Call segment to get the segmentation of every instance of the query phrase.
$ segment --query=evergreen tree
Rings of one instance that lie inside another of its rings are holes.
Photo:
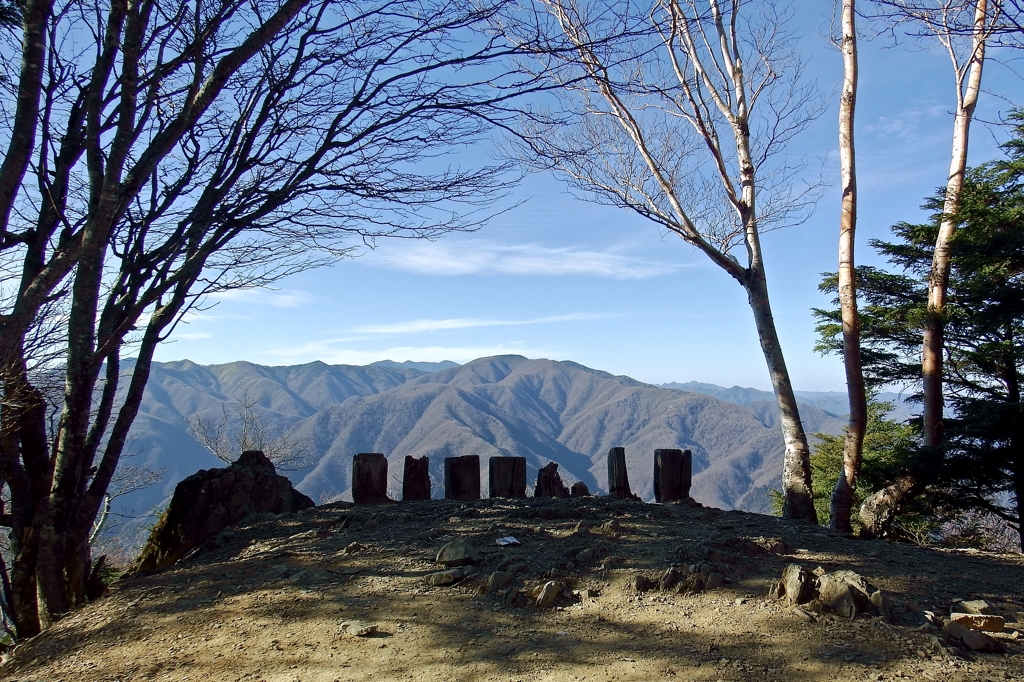
[[[1024,410],[1021,403],[1021,381],[1024,370],[1024,113],[1013,114],[1018,124],[1014,138],[1004,146],[1009,158],[972,169],[968,174],[955,218],[959,226],[953,240],[948,304],[945,313],[945,359],[943,376],[949,408],[941,447],[918,448],[916,456],[907,458],[904,469],[913,469],[922,492],[926,487],[939,506],[953,510],[982,509],[1000,517],[1019,533],[1024,502]],[[920,389],[920,331],[927,317],[927,282],[936,235],[943,216],[943,196],[939,194],[924,205],[935,212],[927,224],[900,223],[894,226],[895,242],[872,241],[872,246],[886,256],[897,272],[865,267],[858,268],[862,306],[862,352],[866,383],[873,387],[894,384]],[[839,312],[818,310],[820,349],[841,354]],[[821,289],[836,292],[836,275],[827,275]]]

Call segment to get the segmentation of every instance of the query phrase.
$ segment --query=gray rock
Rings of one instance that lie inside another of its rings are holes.
[[[725,580],[723,575],[717,572],[712,572],[708,574],[705,584],[705,588],[708,590],[717,589],[725,584]]]
[[[994,615],[995,613],[991,606],[983,600],[969,600],[961,602],[958,611],[969,614],[973,614]]]
[[[968,630],[964,635],[962,641],[969,648],[976,651],[999,653],[1005,652],[1006,648],[1004,644],[981,632],[973,630]]]
[[[661,591],[666,591],[670,590],[678,584],[682,577],[678,570],[674,567],[670,567],[659,577],[658,586]]]
[[[552,606],[561,590],[561,588],[557,582],[553,581],[548,581],[542,587],[536,601],[536,605],[540,608],[548,608]]]
[[[948,621],[943,627],[943,631],[950,637],[960,640],[971,630],[963,625],[954,621]]]
[[[816,592],[813,585],[814,575],[798,564],[789,564],[783,570],[782,577],[777,594],[778,597],[785,597],[790,604],[800,604],[810,602],[814,597]]]
[[[365,637],[373,635],[377,632],[377,626],[356,620],[343,621],[340,626],[341,631],[351,636],[360,637]]]
[[[439,551],[436,557],[435,561],[451,568],[476,563],[479,559],[479,554],[475,547],[468,541],[460,538],[444,545]]]
[[[486,592],[488,595],[503,589],[513,581],[514,577],[512,573],[500,571],[489,574]]]
[[[587,548],[582,550],[576,554],[576,560],[581,564],[586,564],[590,563],[595,560],[596,553],[593,548]]]
[[[434,586],[444,586],[453,584],[461,580],[466,576],[462,569],[451,569],[443,571],[430,573],[423,577],[427,585]]]

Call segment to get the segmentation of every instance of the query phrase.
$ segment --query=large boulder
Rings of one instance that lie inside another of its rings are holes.
[[[261,451],[245,451],[236,462],[225,468],[201,470],[177,484],[169,506],[157,523],[130,574],[156,570],[173,564],[192,550],[200,546],[229,526],[237,523],[251,513],[270,513],[279,514],[295,512],[315,506],[310,498],[295,490],[287,478],[277,474],[272,463]]]

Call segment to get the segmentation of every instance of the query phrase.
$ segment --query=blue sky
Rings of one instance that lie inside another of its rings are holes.
[[[509,199],[523,202],[471,234],[450,235],[433,242],[389,240],[335,265],[282,280],[273,290],[240,291],[218,296],[206,310],[192,315],[158,351],[157,360],[189,359],[205,365],[240,360],[276,365],[322,361],[333,364],[365,364],[382,359],[461,362],[506,352],[574,362],[655,383],[689,380],[769,389],[770,385],[745,294],[735,282],[681,240],[633,214],[575,199],[555,177],[541,174],[525,178]],[[938,49],[880,39],[862,43],[857,126],[859,189],[858,261],[876,264],[866,242],[885,237],[892,222],[923,219],[919,204],[943,182],[948,169],[954,93],[948,58]],[[838,191],[833,182],[806,224],[763,235],[771,298],[787,361],[797,390],[845,390],[841,361],[813,353],[815,338],[811,308],[829,305],[817,289],[821,272],[836,270]],[[794,158],[823,159],[827,175],[837,175],[835,94],[841,75],[840,55],[823,39],[829,2],[799,1],[795,28],[808,61],[808,72],[832,103],[830,109],[788,148]],[[977,118],[996,121],[1022,84],[1009,68],[990,61]],[[997,143],[1007,135],[1004,128],[977,123],[971,132],[971,164],[998,157]]]

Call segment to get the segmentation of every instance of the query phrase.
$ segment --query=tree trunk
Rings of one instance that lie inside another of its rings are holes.
[[[625,457],[625,450],[621,447],[610,448],[607,459],[608,481],[609,496],[627,499],[638,499],[631,492],[629,483]]]
[[[558,464],[555,462],[550,462],[538,470],[538,474],[534,496],[537,497],[570,497],[570,490],[564,485],[558,473]]]
[[[352,471],[352,491],[354,504],[379,504],[387,502],[388,462],[385,456],[380,453],[360,453],[353,456]]]
[[[11,576],[13,607],[19,638],[25,639],[37,635],[41,630],[40,615],[38,601],[38,587],[36,579],[36,568],[38,549],[38,543],[35,536],[34,529],[30,526],[20,530],[16,528],[12,534],[16,539]]]
[[[800,418],[795,395],[782,352],[770,305],[763,271],[751,269],[747,284],[748,299],[754,316],[758,334],[778,404],[785,448],[782,480],[784,500],[783,518],[805,520],[813,523],[817,522],[811,485],[809,451],[806,437]]]
[[[654,490],[656,502],[665,502],[682,500],[689,497],[692,475],[692,454],[690,450],[670,449],[656,449],[654,455]]]
[[[526,498],[526,457],[490,457],[489,462],[489,498]]]
[[[842,469],[832,493],[830,509],[830,528],[846,533],[852,533],[851,511],[862,459],[862,453],[867,417],[867,407],[861,357],[855,264],[855,238],[857,215],[857,196],[854,127],[858,72],[858,61],[855,18],[855,0],[843,0],[842,13],[842,51],[844,66],[844,79],[839,111],[839,144],[842,192],[838,280],[839,294],[843,331],[843,355],[848,392],[849,416],[845,437]]]
[[[944,214],[936,240],[931,271],[929,279],[927,316],[923,336],[922,361],[924,442],[925,446],[939,446],[943,440],[943,395],[942,378],[944,317],[950,267],[950,242],[956,226],[953,216],[958,211],[960,194],[966,170],[970,127],[980,90],[985,55],[987,0],[977,0],[972,45],[966,89],[959,75],[957,81],[957,104],[953,134],[951,160],[943,210]]]
[[[444,458],[445,498],[455,500],[467,501],[480,499],[480,468],[478,455],[468,455],[458,457]]]
[[[907,473],[893,483],[871,495],[862,503],[859,513],[859,519],[861,523],[860,537],[868,539],[881,537],[897,513],[902,502],[917,487],[917,478]]]
[[[418,458],[407,455],[404,461],[403,490],[403,501],[431,500],[431,485],[429,475],[429,459],[425,456]]]

